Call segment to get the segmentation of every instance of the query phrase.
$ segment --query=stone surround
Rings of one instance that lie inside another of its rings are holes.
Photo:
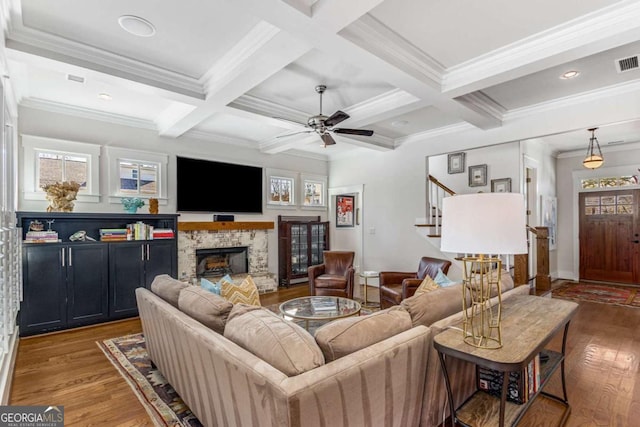
[[[274,274],[268,272],[268,235],[265,229],[255,230],[198,230],[178,231],[178,279],[197,284],[196,269],[196,249],[248,246],[249,273],[256,284],[260,293],[270,292],[277,290],[277,282]],[[231,276],[236,281],[241,281],[247,274]]]

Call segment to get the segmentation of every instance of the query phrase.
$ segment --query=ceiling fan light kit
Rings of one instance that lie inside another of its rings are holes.
[[[604,161],[599,143],[595,135],[595,131],[599,128],[591,128],[587,130],[592,133],[591,134],[588,147],[586,156],[583,162],[584,167],[591,169],[597,169],[603,165]]]
[[[330,116],[323,115],[322,110],[323,105],[322,100],[323,94],[327,89],[326,85],[317,85],[314,90],[320,95],[319,106],[319,114],[309,117],[305,126],[312,130],[297,132],[279,136],[280,137],[290,136],[302,133],[307,133],[316,132],[320,137],[323,142],[323,146],[333,145],[337,143],[330,133],[355,135],[366,136],[372,136],[374,132],[371,130],[343,128],[334,128],[334,126],[349,118],[348,114],[339,110],[335,112]]]

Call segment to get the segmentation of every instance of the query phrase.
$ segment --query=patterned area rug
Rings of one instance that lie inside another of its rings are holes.
[[[552,296],[555,298],[567,299],[577,301],[586,301],[632,307],[640,307],[640,288],[631,286],[614,285],[584,282],[571,282],[567,281],[552,290]]]
[[[143,333],[139,333],[96,342],[108,358],[128,383],[150,416],[156,426],[187,427],[200,427],[203,426],[157,369],[152,368],[146,349]]]

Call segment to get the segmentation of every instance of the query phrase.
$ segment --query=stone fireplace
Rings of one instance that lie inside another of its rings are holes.
[[[180,280],[187,281],[193,284],[199,284],[200,277],[209,275],[214,278],[229,274],[235,282],[240,282],[249,274],[253,279],[261,293],[278,290],[275,275],[268,271],[268,229],[220,229],[220,224],[238,224],[241,228],[243,223],[179,223],[178,230],[178,276]],[[226,268],[232,271],[222,273]]]

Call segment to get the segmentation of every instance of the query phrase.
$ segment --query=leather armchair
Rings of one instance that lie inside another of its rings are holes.
[[[355,271],[353,267],[353,262],[355,257],[355,253],[351,251],[323,251],[324,263],[308,267],[308,275],[310,290],[310,295],[327,296],[338,296],[353,299],[354,281]]]
[[[445,275],[451,265],[450,261],[442,259],[427,257],[422,257],[419,264],[417,272],[394,272],[392,271],[380,272],[379,283],[381,309],[400,304],[401,301],[414,295],[414,293],[426,276],[435,278],[438,273],[438,269],[441,269]]]

